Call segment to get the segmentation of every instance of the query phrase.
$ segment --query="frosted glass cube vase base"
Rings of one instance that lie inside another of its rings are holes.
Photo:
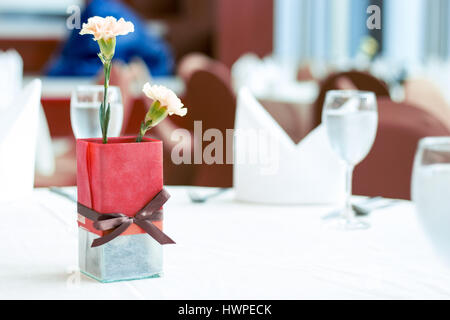
[[[162,246],[148,234],[140,234],[120,236],[105,244],[99,247],[91,248],[92,241],[100,236],[86,230],[83,228],[79,228],[79,266],[81,272],[101,282],[111,282],[142,279],[149,278],[154,278],[162,276],[163,259]]]

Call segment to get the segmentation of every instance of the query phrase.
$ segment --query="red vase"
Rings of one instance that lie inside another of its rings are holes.
[[[107,144],[103,144],[101,138],[85,139],[77,139],[77,173],[78,203],[101,214],[120,213],[132,217],[158,194],[163,189],[163,166],[162,141],[144,138],[142,142],[136,144],[135,137],[121,137],[119,138],[109,138]],[[161,276],[162,270],[162,246],[136,224],[132,224],[125,232],[111,241],[98,247],[91,247],[92,241],[111,232],[94,229],[93,221],[78,214],[79,238],[79,265],[82,272],[102,282],[107,282],[136,279]],[[162,230],[162,221],[154,221],[153,224]]]

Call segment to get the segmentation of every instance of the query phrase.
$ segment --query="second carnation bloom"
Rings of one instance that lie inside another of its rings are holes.
[[[175,114],[181,116],[185,116],[187,113],[187,109],[181,101],[173,91],[161,85],[151,85],[147,82],[143,87],[144,94],[153,101],[153,102],[148,111],[144,120],[141,124],[140,132],[136,140],[137,142],[141,142],[143,137],[147,131],[158,124],[168,116],[166,115],[171,115]]]

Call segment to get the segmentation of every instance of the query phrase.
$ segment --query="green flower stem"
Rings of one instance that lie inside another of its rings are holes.
[[[106,144],[107,142],[107,133],[109,124],[110,116],[110,106],[109,102],[107,105],[107,98],[109,85],[111,66],[111,60],[102,59],[103,64],[104,68],[105,79],[104,82],[104,93],[103,102],[100,108],[100,122],[102,131],[103,143]]]
[[[152,126],[152,121],[148,121],[146,124],[143,120],[142,124],[141,122],[141,126],[139,134],[137,138],[136,137],[136,142],[141,142],[145,134]]]

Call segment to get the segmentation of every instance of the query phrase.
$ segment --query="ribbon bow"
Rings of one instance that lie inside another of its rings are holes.
[[[159,210],[162,206],[170,197],[169,193],[163,188],[145,207],[138,211],[134,217],[130,217],[124,214],[120,213],[102,214],[79,203],[78,204],[78,213],[83,216],[95,222],[93,225],[95,229],[102,231],[114,229],[112,232],[102,237],[95,239],[90,247],[96,247],[107,243],[126,231],[129,226],[134,223],[144,230],[160,244],[171,244],[176,243],[152,223],[152,221],[161,221],[163,216],[162,210]]]

